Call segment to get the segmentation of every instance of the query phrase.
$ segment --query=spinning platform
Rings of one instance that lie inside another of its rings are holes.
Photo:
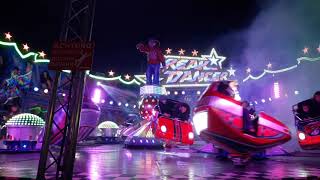
[[[155,123],[156,119],[154,117],[155,109],[158,105],[159,97],[166,94],[166,92],[165,88],[160,86],[147,85],[140,88],[141,101],[140,104],[140,117],[144,120],[140,122],[141,126],[136,130],[129,134],[124,143],[125,147],[130,148],[163,148],[164,146],[164,142],[156,138],[154,134],[155,132]]]

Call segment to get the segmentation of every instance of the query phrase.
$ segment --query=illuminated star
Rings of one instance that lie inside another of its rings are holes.
[[[43,58],[47,55],[43,52],[45,51],[41,51],[40,53],[39,51],[39,55],[42,59]]]
[[[129,80],[130,79],[130,75],[126,74],[125,77],[126,80]]]
[[[247,68],[246,72],[249,73],[251,73],[251,69],[249,68]]]
[[[235,76],[235,71],[237,70],[234,70],[231,66],[230,69],[226,70],[229,72],[229,76]]]
[[[173,49],[168,48],[164,51],[166,51],[166,54],[171,54],[172,50]]]
[[[197,50],[193,50],[192,52],[192,56],[197,56],[198,55],[198,51]]]
[[[272,68],[272,65],[269,61],[269,64],[267,64],[267,68],[270,69]]]
[[[318,46],[317,50],[320,54],[320,44],[319,47]]]
[[[179,55],[184,55],[185,51],[184,49],[179,49],[181,50],[177,52],[179,52]]]
[[[303,50],[303,53],[306,54],[308,53],[309,48],[305,47]]]
[[[11,41],[12,35],[11,36],[10,32],[6,32],[8,33],[5,33],[5,38],[9,40],[10,41]]]
[[[46,56],[46,52],[45,54],[42,50],[40,53],[39,51],[39,56],[43,58]]]
[[[219,65],[220,68],[222,68],[222,63],[226,58],[227,57],[219,56],[217,53],[214,48],[213,48],[210,54],[211,55],[202,55],[202,57],[207,59],[211,61],[211,66],[212,64]]]
[[[27,44],[23,44],[23,48],[26,52],[27,51],[29,50],[29,46]]]
[[[114,76],[114,72],[112,70],[108,72],[109,76]]]

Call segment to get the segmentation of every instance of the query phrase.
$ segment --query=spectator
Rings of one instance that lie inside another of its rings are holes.
[[[175,119],[176,118],[184,121],[188,121],[189,119],[189,113],[190,115],[189,107],[186,106],[188,105],[182,104],[178,104],[178,107],[174,109],[177,109],[173,115]]]
[[[174,104],[170,101],[169,101],[166,99],[160,99],[159,103],[159,107],[161,115],[165,116],[166,117],[170,117],[172,116],[172,112],[174,108]]]
[[[48,71],[43,71],[40,77],[41,85],[43,89],[46,89],[51,90],[52,86],[52,78],[50,76]]]
[[[307,120],[313,118],[311,113],[311,109],[309,104],[307,102],[303,102],[301,105],[301,108],[298,113],[298,117],[302,120]]]
[[[319,91],[315,92],[315,93],[312,99],[311,110],[312,117],[319,117],[320,115],[320,91]]]

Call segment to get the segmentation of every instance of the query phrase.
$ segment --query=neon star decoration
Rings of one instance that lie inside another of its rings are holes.
[[[304,54],[307,54],[309,49],[309,48],[306,47],[302,50]]]
[[[270,69],[272,68],[272,64],[270,62],[267,64],[267,68]]]
[[[41,51],[40,53],[39,51],[39,56],[43,58],[47,55],[43,52],[45,51]]]
[[[28,44],[23,44],[23,48],[25,51],[29,51],[29,47]]]
[[[109,76],[113,77],[114,76],[114,72],[112,70],[108,72]]]
[[[5,33],[5,39],[9,40],[10,41],[11,41],[12,35],[11,36],[10,32],[6,32],[8,33]]]
[[[164,51],[166,51],[166,54],[171,54],[172,50],[173,49],[168,48]]]
[[[198,55],[198,51],[197,50],[193,50],[192,52],[192,56],[197,56]]]
[[[222,68],[222,62],[227,58],[223,56],[219,56],[214,48],[213,48],[210,54],[211,55],[202,55],[202,58],[205,58],[211,61],[211,66],[212,64],[219,65],[220,68]]]
[[[246,71],[249,75],[251,73],[251,69],[249,68],[247,68]]]
[[[227,70],[229,73],[230,78],[231,76],[235,76],[235,72],[236,70],[231,67],[229,67],[231,68]]]
[[[126,80],[130,80],[130,75],[126,74],[125,77]]]
[[[179,52],[179,55],[184,55],[185,51],[184,49],[181,49],[177,52]]]

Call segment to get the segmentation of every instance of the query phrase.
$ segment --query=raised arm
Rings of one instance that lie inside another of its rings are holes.
[[[150,51],[150,48],[142,43],[140,43],[136,45],[136,48],[141,52],[142,52],[146,53]]]

